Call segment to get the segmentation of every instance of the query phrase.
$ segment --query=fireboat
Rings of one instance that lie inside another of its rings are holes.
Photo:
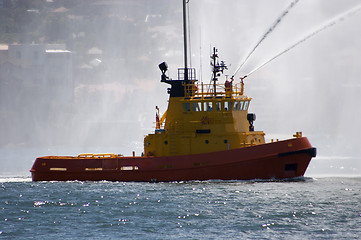
[[[237,83],[233,77],[225,79],[224,83],[220,84],[220,78],[227,67],[223,61],[219,61],[218,50],[214,47],[211,55],[212,77],[210,84],[199,83],[196,76],[196,69],[187,66],[187,49],[186,0],[183,0],[184,67],[178,69],[178,79],[171,79],[167,76],[168,66],[165,62],[158,65],[161,71],[161,82],[170,85],[168,89],[169,98],[167,110],[161,115],[157,106],[155,131],[144,138],[144,151],[141,156],[126,156],[111,153],[97,154],[80,154],[76,156],[51,156],[37,157],[30,171],[33,181],[70,181],[74,180],[85,181],[127,181],[150,182],[186,181],[195,180],[246,180],[257,179],[270,180],[295,178],[303,176],[312,158],[316,156],[316,148],[312,147],[307,138],[302,136],[302,132],[298,132],[290,139],[278,141],[265,142],[265,133],[261,131],[255,131],[254,124],[257,115],[248,112],[251,98],[245,95],[244,76]]]

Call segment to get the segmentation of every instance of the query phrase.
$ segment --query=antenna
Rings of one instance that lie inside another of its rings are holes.
[[[218,81],[218,76],[222,75],[219,73],[223,73],[223,71],[228,69],[229,68],[225,65],[224,61],[221,61],[221,63],[218,62],[218,48],[217,50],[214,46],[213,48],[213,53],[211,56],[211,65],[213,69],[212,72],[213,72],[213,76],[212,78],[214,86],[214,96],[216,96],[216,81]]]

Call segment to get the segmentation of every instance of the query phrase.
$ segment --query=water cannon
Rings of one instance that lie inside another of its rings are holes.
[[[161,70],[162,74],[165,74],[168,69],[168,66],[166,62],[163,62],[159,64],[159,69]]]
[[[168,78],[166,75],[166,71],[168,70],[168,66],[166,62],[163,62],[159,64],[159,68],[161,71],[162,72],[161,81],[162,82],[166,81]]]
[[[256,114],[252,113],[248,113],[247,115],[247,119],[249,123],[249,131],[252,131],[250,132],[254,131],[254,127],[253,123],[256,119]]]

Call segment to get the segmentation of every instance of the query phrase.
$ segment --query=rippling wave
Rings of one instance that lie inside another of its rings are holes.
[[[86,182],[32,182],[30,177],[0,178],[0,238],[5,239],[134,239],[306,239],[359,239],[359,231],[361,224],[361,178],[300,178],[289,181],[202,181],[163,183]]]

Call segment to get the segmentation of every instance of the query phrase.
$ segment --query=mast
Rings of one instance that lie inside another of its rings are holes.
[[[218,62],[218,58],[219,58],[218,54],[218,50],[214,47],[213,48],[213,53],[211,56],[211,65],[213,69],[212,70],[213,74],[212,78],[214,91],[214,94],[215,98],[217,94],[216,90],[218,78],[218,75],[219,77],[221,72],[223,75],[223,71],[228,69],[229,68],[225,65],[224,61]]]
[[[217,93],[216,92],[216,82],[218,81],[217,78],[218,69],[217,66],[217,60],[218,56],[217,54],[217,50],[214,46],[213,49],[213,55],[212,53],[211,58],[213,61],[214,62],[210,64],[213,66],[213,80],[212,78],[214,91],[214,95],[215,97]]]
[[[184,45],[184,80],[187,81],[188,81],[188,70],[187,55],[187,20],[186,5],[189,0],[183,0],[183,27]]]

